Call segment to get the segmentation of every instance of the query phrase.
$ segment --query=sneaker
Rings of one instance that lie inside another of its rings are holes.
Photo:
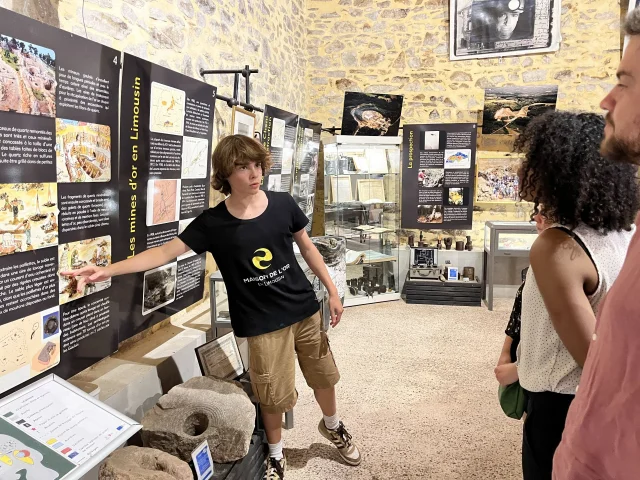
[[[339,453],[346,463],[352,466],[358,466],[361,462],[361,457],[359,449],[352,440],[352,436],[347,431],[343,423],[341,421],[337,430],[328,430],[322,418],[318,428],[320,433],[337,447]]]
[[[280,460],[276,460],[276,459],[272,457],[268,457],[266,471],[263,480],[279,480],[284,479],[284,473],[286,469],[286,460],[284,457]]]

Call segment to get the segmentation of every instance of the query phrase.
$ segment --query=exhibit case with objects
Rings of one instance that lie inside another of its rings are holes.
[[[323,142],[324,150],[325,234],[345,237],[346,243],[347,281],[344,306],[352,306],[400,299],[401,281],[398,268],[399,246],[397,231],[399,227],[400,215],[399,203],[400,179],[401,137],[338,136],[327,137]]]
[[[536,226],[534,222],[521,222],[491,221],[485,223],[484,258],[483,266],[484,278],[484,299],[489,310],[493,310],[493,298],[495,267],[497,257],[528,257],[530,249],[537,236]]]

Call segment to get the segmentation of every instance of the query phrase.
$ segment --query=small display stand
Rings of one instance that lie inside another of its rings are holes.
[[[531,246],[537,237],[537,232],[535,223],[531,222],[501,222],[486,222],[485,227],[484,258],[483,262],[484,282],[484,289],[483,298],[489,310],[493,310],[494,285],[495,267],[496,259],[500,257],[521,257],[528,258]]]
[[[459,257],[472,257],[480,252],[441,250],[429,247],[411,247],[409,274],[402,290],[406,304],[420,304],[458,306],[481,306],[482,300],[482,287],[475,274],[470,278],[464,280],[461,275],[469,263],[468,259],[462,261]],[[447,263],[451,257],[463,262],[462,265]],[[450,278],[453,271],[455,279]]]
[[[3,447],[0,451],[0,479],[25,478],[43,480],[78,480],[98,465],[110,454],[141,429],[141,425],[104,404],[56,375],[50,375],[22,389],[0,401],[0,443]]]

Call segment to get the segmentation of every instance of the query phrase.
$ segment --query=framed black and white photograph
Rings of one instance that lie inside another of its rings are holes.
[[[233,127],[232,134],[238,134],[250,137],[254,136],[256,120],[256,116],[255,114],[237,106],[232,107],[232,125]]]
[[[238,377],[244,373],[244,365],[237,344],[234,334],[230,333],[206,343],[200,346],[195,349],[196,355],[201,371],[204,376],[210,376],[225,380],[232,380]]]
[[[545,52],[558,51],[560,42],[560,26],[561,0],[451,0],[450,11],[450,60],[511,56]]]

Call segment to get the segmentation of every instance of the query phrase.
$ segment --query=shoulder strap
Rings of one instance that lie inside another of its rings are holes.
[[[575,240],[587,255],[595,267],[595,262],[589,250],[586,246],[581,238],[572,230],[564,226],[555,226],[550,228],[558,229],[566,233]]]

